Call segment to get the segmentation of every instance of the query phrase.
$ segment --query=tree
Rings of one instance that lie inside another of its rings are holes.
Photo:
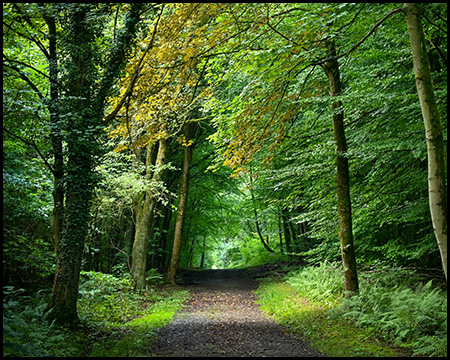
[[[335,101],[330,105],[333,112],[333,129],[336,155],[337,175],[337,204],[340,227],[339,234],[341,253],[344,270],[345,289],[348,296],[358,292],[358,283],[355,252],[353,242],[353,235],[351,205],[349,171],[347,154],[347,146],[344,125],[344,118],[341,101]],[[339,67],[338,62],[335,58],[336,54],[335,45],[333,41],[328,41],[327,44],[328,49],[327,58],[331,60],[325,61],[324,68],[329,80],[331,97],[338,97],[341,93],[341,84]]]
[[[93,188],[96,182],[96,177],[94,169],[96,156],[99,154],[98,139],[102,129],[104,112],[107,98],[111,90],[111,86],[118,77],[136,35],[144,4],[132,4],[125,18],[125,27],[116,40],[116,45],[109,54],[102,76],[99,78],[96,62],[99,55],[95,43],[100,35],[99,31],[102,27],[97,5],[87,4],[69,4],[60,6],[67,17],[67,33],[63,42],[67,57],[64,68],[65,72],[63,79],[66,91],[60,110],[60,117],[64,117],[65,140],[67,144],[67,163],[65,167],[65,206],[62,236],[57,246],[57,263],[51,301],[48,306],[48,318],[62,324],[73,325],[79,321],[76,308],[78,293],[78,286],[84,242],[87,232],[90,215],[90,206]]]
[[[428,183],[429,203],[434,232],[441,255],[442,264],[445,276],[447,279],[447,207],[446,188],[445,165],[445,155],[442,128],[434,94],[430,71],[430,66],[422,26],[420,14],[420,5],[413,3],[405,3],[403,7],[403,11],[405,15],[409,33],[411,46],[417,90],[419,97],[425,129],[427,147],[428,163]]]
[[[182,173],[180,181],[179,194],[178,199],[179,199],[176,216],[175,229],[172,254],[166,278],[172,285],[176,284],[175,278],[180,257],[184,222],[187,206],[187,200],[189,185],[189,172],[191,167],[193,147],[189,142],[193,137],[195,133],[196,125],[194,122],[186,122],[183,127],[183,133],[187,142],[184,148],[184,157]]]
[[[163,138],[158,141],[158,151],[155,165],[152,168],[151,160],[153,143],[147,144],[146,167],[146,177],[148,181],[152,176],[152,183],[148,184],[146,189],[136,198],[134,208],[136,221],[135,230],[135,236],[133,244],[132,258],[131,277],[133,279],[135,289],[145,289],[146,283],[145,281],[147,268],[147,251],[151,227],[151,223],[153,219],[155,206],[158,199],[158,186],[162,179],[162,175],[167,151],[167,146],[166,139]]]

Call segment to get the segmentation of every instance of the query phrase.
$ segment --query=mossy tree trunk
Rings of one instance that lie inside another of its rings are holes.
[[[145,289],[145,280],[147,264],[147,252],[149,240],[154,213],[154,209],[157,201],[155,189],[149,188],[143,192],[139,199],[137,199],[135,206],[135,213],[136,219],[135,234],[132,252],[132,259],[131,276],[134,282],[134,288],[138,290]],[[166,139],[159,139],[158,152],[154,171],[152,171],[151,157],[152,149],[152,145],[147,145],[146,168],[146,177],[153,180],[153,185],[162,180],[163,168],[165,161],[167,149]]]
[[[336,157],[337,173],[336,179],[337,185],[337,202],[339,221],[339,236],[344,273],[345,289],[347,297],[358,292],[359,289],[355,254],[353,240],[351,202],[349,180],[349,168],[347,154],[347,148],[344,125],[344,116],[341,101],[334,101],[331,106],[333,113],[333,128]],[[330,87],[330,96],[335,97],[339,96],[342,88],[338,61],[333,59],[336,55],[335,44],[331,41],[327,43],[328,49],[328,57],[331,59],[325,63],[324,68],[328,78]]]
[[[47,318],[68,326],[76,325],[79,321],[77,310],[78,290],[82,256],[90,218],[91,197],[98,178],[95,171],[96,157],[100,154],[99,139],[104,126],[103,119],[106,100],[111,90],[111,86],[120,74],[137,30],[137,25],[141,19],[144,3],[132,4],[128,11],[123,32],[119,35],[104,67],[105,72],[98,71],[98,48],[96,42],[100,35],[96,21],[97,5],[88,3],[66,3],[59,8],[62,13],[61,18],[65,20],[61,25],[67,29],[61,42],[65,55],[61,62],[65,70],[60,82],[65,85],[57,110],[63,131],[59,132],[66,144],[67,161],[64,167],[64,196],[65,204],[59,241],[56,245],[56,268],[51,299],[47,308]],[[53,141],[59,141],[56,134]],[[54,200],[61,203],[61,197]]]

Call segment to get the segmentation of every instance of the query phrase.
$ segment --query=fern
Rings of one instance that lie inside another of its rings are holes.
[[[335,303],[339,297],[343,295],[344,287],[342,273],[328,263],[323,262],[317,267],[311,267],[302,269],[287,276],[286,281],[299,292],[300,295],[325,303]]]
[[[340,316],[354,320],[357,325],[363,327],[380,336],[400,346],[410,348],[417,355],[443,356],[446,352],[447,316],[447,301],[446,292],[438,288],[434,288],[431,281],[414,289],[399,285],[391,287],[385,285],[390,282],[382,275],[376,274],[380,279],[375,284],[372,280],[370,284],[363,281],[361,285],[360,294],[349,299],[342,299],[342,304],[330,311],[330,316]],[[392,279],[392,273],[385,277]],[[396,280],[394,283],[399,284]]]

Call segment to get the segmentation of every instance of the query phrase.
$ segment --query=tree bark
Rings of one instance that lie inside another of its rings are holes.
[[[271,249],[264,239],[264,238],[261,232],[258,215],[256,207],[256,204],[253,192],[250,186],[250,191],[253,207],[255,219],[256,230],[259,238],[265,249],[269,252],[274,253],[274,250]],[[253,180],[251,174],[250,176],[250,183]]]
[[[92,5],[86,4],[66,7],[68,30],[63,37],[68,49],[66,73],[66,93],[63,110],[59,109],[57,113],[66,115],[64,138],[67,143],[67,164],[65,168],[65,205],[63,226],[56,253],[56,268],[51,299],[47,308],[47,318],[61,324],[72,326],[79,322],[77,311],[78,290],[82,256],[90,218],[90,209],[93,190],[97,180],[95,170],[95,158],[100,152],[98,141],[100,135],[107,91],[98,96],[98,78],[93,75],[99,72],[95,62],[97,57],[95,43],[97,35],[89,25],[92,12]],[[125,61],[125,57],[131,45],[132,36],[136,31],[136,26],[140,19],[139,9],[143,9],[143,4],[133,4],[128,13],[123,35],[116,43],[116,53],[123,56],[111,57],[105,67],[108,71],[102,77],[103,83],[109,83],[116,80]]]
[[[145,289],[146,284],[145,280],[147,265],[147,252],[154,210],[156,202],[154,190],[148,188],[137,200],[135,204],[136,225],[135,230],[135,235],[132,252],[132,258],[131,277],[134,283],[134,289],[139,290]],[[152,178],[156,182],[160,182],[162,178],[162,167],[164,166],[167,149],[166,140],[160,138],[155,168]],[[146,168],[146,176],[149,180],[152,174],[151,163],[152,145],[147,145]]]
[[[333,113],[333,127],[336,157],[337,173],[337,203],[340,229],[339,234],[341,253],[344,270],[344,274],[346,297],[349,297],[358,292],[359,288],[357,275],[356,260],[353,243],[352,224],[351,204],[349,180],[349,172],[347,154],[346,156],[347,148],[344,126],[344,116],[341,101],[334,101],[331,106]],[[329,80],[330,90],[330,96],[335,97],[339,96],[341,92],[341,84],[339,66],[337,60],[333,59],[325,63],[324,68]],[[327,43],[328,49],[328,57],[333,58],[336,54],[335,45],[332,41]]]
[[[427,147],[428,167],[428,181],[429,203],[434,232],[440,252],[442,264],[445,276],[447,280],[447,209],[444,142],[442,128],[434,94],[428,57],[426,49],[426,45],[420,17],[420,5],[415,3],[405,3],[403,9],[406,18],[412,51],[413,62],[416,85],[420,103],[425,129],[425,134]]]
[[[189,173],[192,160],[192,154],[193,150],[192,145],[184,147],[184,158],[182,175],[180,180],[179,197],[175,227],[174,240],[173,245],[172,254],[166,278],[172,285],[176,285],[176,281],[175,278],[181,253],[182,235],[186,210],[189,184]],[[193,137],[195,130],[195,123],[187,123],[183,127],[183,131],[187,142]]]

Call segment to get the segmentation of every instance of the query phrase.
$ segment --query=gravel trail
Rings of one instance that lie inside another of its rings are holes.
[[[176,314],[172,322],[159,330],[159,335],[152,352],[157,356],[164,357],[258,357],[322,357],[323,355],[311,349],[307,342],[285,332],[283,328],[273,320],[266,317],[255,302],[257,297],[253,294],[258,284],[246,270],[229,269],[225,270],[183,271],[179,284],[189,290],[193,296],[185,303],[184,308]]]

